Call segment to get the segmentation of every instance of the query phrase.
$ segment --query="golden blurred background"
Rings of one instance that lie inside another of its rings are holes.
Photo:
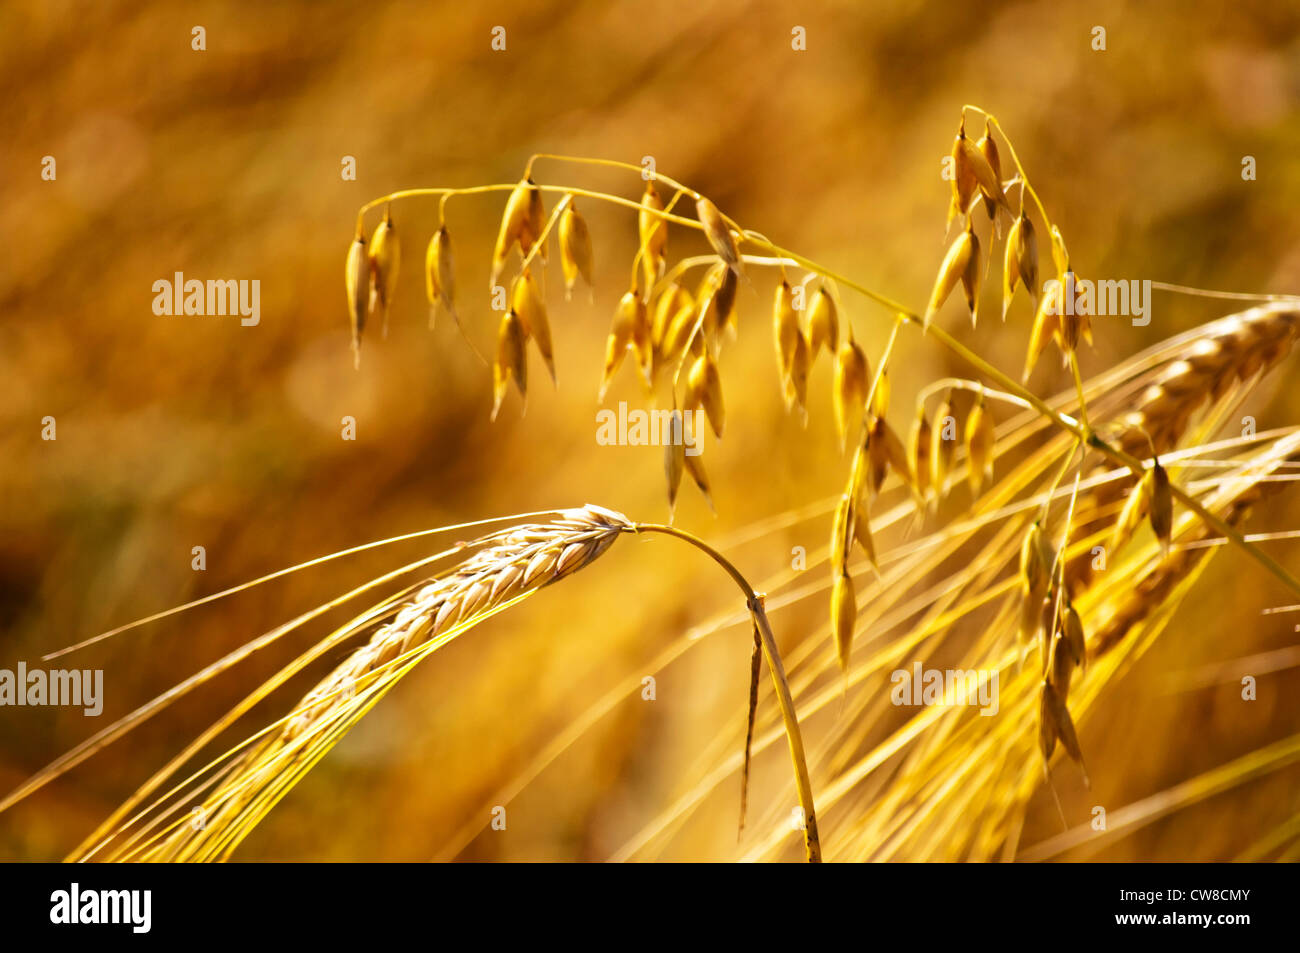
[[[1253,292],[1300,292],[1300,7],[1268,2],[832,3],[796,7],[779,3],[85,3],[20,0],[0,5],[4,266],[0,268],[0,668],[256,576],[360,543],[446,524],[591,501],[648,521],[667,518],[658,449],[596,445],[595,401],[607,329],[636,245],[633,214],[580,201],[595,240],[596,295],[563,303],[554,262],[547,279],[560,387],[534,362],[526,414],[513,393],[493,425],[490,376],[445,319],[428,331],[421,270],[438,203],[415,198],[392,207],[404,250],[388,339],[369,328],[358,372],[349,351],[342,267],[359,205],[398,188],[513,182],[535,151],[642,160],[710,195],[727,215],[916,308],[925,300],[941,255],[948,190],[939,173],[965,102],[996,113],[1067,240],[1079,272]],[[751,634],[745,623],[710,634],[661,672],[648,666],[675,637],[739,602],[715,566],[664,539],[629,539],[579,576],[470,631],[405,679],[261,825],[236,859],[421,860],[441,855],[466,824],[486,825],[493,795],[621,678],[655,674],[656,700],[625,697],[508,803],[508,830],[476,835],[456,856],[484,860],[596,859],[613,855],[700,778],[718,730],[743,726]],[[1295,645],[1294,616],[1259,614],[1288,594],[1239,554],[1222,554],[1162,638],[1081,726],[1096,789],[1065,797],[1074,816],[1139,800],[1297,729],[1295,665],[1260,676],[1260,701],[1243,706],[1235,680],[1171,689],[1182,674]],[[770,274],[739,290],[740,336],[722,361],[729,431],[705,447],[719,515],[685,487],[678,524],[722,545],[754,581],[789,565],[792,546],[824,546],[828,509],[848,466],[833,429],[826,361],[813,370],[808,428],[784,412],[769,330]],[[100,644],[64,661],[105,670],[105,714],[33,708],[0,710],[0,786],[5,792],[80,740],[236,646],[358,583],[431,551],[417,540],[334,561]],[[342,609],[212,683],[0,818],[0,858],[60,858],[185,742],[348,613]],[[1295,767],[1243,785],[1080,856],[1112,860],[1228,858],[1300,810]],[[495,329],[485,283],[502,194],[451,201],[462,318],[479,349],[491,353]],[[153,314],[153,282],[175,274],[261,280],[261,321]],[[1221,302],[1158,295],[1150,327],[1117,326],[1082,356],[1086,375],[1230,309]],[[674,837],[642,856],[695,860],[732,857],[740,781],[731,776]],[[892,364],[897,408],[930,380],[970,371],[909,331]],[[952,328],[1000,368],[1020,369],[1028,317],[1002,327]],[[541,163],[537,178],[639,197],[636,175]],[[1253,404],[1261,430],[1300,420],[1287,362]],[[751,806],[792,798],[787,753],[777,745],[757,761]],[[826,629],[821,597],[776,617],[784,646]],[[890,315],[847,298],[849,318],[875,366]],[[1290,491],[1257,510],[1248,530],[1300,526]],[[1022,843],[1060,830],[1049,795],[1039,792]],[[756,535],[748,526],[807,506],[819,517]],[[630,368],[624,368],[606,402],[643,400]],[[671,257],[705,251],[698,237],[673,232]],[[1039,394],[1067,386],[1055,365],[1034,377]],[[1280,541],[1268,551],[1293,567],[1298,547]],[[340,439],[342,417],[356,418],[357,440]],[[495,25],[506,27],[507,50],[489,48]],[[191,569],[193,546],[206,547],[207,570]],[[1256,157],[1258,180],[1242,181],[1245,155]],[[807,50],[791,50],[793,27],[806,28]],[[356,157],[356,181],[340,177],[344,156]],[[56,418],[57,440],[40,439],[45,416]],[[55,181],[40,177],[45,155],[57,160]],[[191,49],[193,26],[205,28],[206,50]]]

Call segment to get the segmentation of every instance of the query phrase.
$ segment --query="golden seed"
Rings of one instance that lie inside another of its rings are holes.
[[[702,406],[717,437],[722,437],[725,420],[725,409],[718,366],[711,353],[707,349],[693,363],[688,374],[685,403],[688,410]]]
[[[869,371],[867,358],[861,347],[850,337],[840,345],[836,361],[833,397],[833,408],[842,447],[845,441],[849,424],[865,407]]]
[[[358,234],[349,249],[345,272],[345,280],[355,366],[359,366],[360,343],[366,320],[368,303],[370,265],[363,236]]]
[[[881,369],[878,381],[875,386],[875,390],[871,398],[870,412],[878,417],[885,418],[889,406],[891,393],[888,369]]]
[[[837,308],[827,288],[824,286],[819,289],[818,293],[809,309],[807,339],[810,363],[815,360],[823,347],[834,352],[838,345],[839,337],[839,322]]]
[[[991,483],[993,478],[996,436],[993,418],[986,408],[984,398],[981,393],[972,409],[966,423],[965,437],[968,459],[968,480],[973,498],[979,497],[985,485]]]
[[[558,222],[558,231],[562,271],[565,279],[566,299],[571,297],[573,288],[580,275],[590,288],[592,281],[593,256],[591,239],[586,221],[577,209],[571,196],[566,196],[567,204]]]
[[[832,570],[837,575],[845,573],[852,545],[855,502],[852,492],[846,492],[841,495],[832,522],[832,531],[828,557]]]
[[[526,336],[534,340],[554,382],[556,378],[550,329],[548,317],[540,291],[531,273],[531,269],[527,269],[514,280],[512,291],[512,308],[519,320]]]
[[[1087,656],[1086,639],[1081,619],[1073,604],[1067,601],[1063,611],[1063,616],[1061,628],[1073,664],[1082,668],[1086,669]]]
[[[607,340],[605,362],[598,400],[602,400],[613,377],[622,363],[629,345],[633,344],[638,325],[645,323],[645,306],[636,290],[630,290],[622,296],[616,309],[610,332]]]
[[[1084,773],[1085,784],[1087,781],[1087,774],[1073,722],[1063,698],[1046,679],[1043,684],[1040,706],[1040,718],[1044,725],[1050,722],[1051,735],[1060,741],[1073,761],[1079,764]],[[1044,744],[1044,756],[1049,758],[1054,741],[1050,745]],[[1040,729],[1042,735],[1046,734],[1046,730]]]
[[[646,188],[641,200],[643,210],[638,213],[638,223],[642,266],[647,292],[662,273],[666,258],[666,250],[668,235],[668,223],[653,213],[653,211],[664,211],[664,204],[652,181],[646,181]]]
[[[1027,381],[1042,353],[1059,329],[1059,303],[1061,299],[1060,286],[1056,285],[1040,296],[1031,334],[1022,381]]]
[[[490,419],[495,420],[505,395],[509,380],[513,378],[521,397],[526,398],[526,335],[522,323],[513,310],[504,315],[499,327],[497,352],[493,370],[494,384],[494,403]]]
[[[931,445],[928,457],[930,472],[930,486],[938,499],[942,499],[946,493],[946,482],[956,444],[956,425],[949,398],[945,398],[936,413],[931,431]]]
[[[383,336],[387,336],[388,311],[395,292],[400,261],[400,242],[390,215],[386,210],[385,217],[373,234],[370,249],[370,265],[372,276],[371,310],[379,309],[383,320]]]
[[[946,253],[936,279],[923,321],[923,327],[927,329],[934,315],[946,300],[959,281],[962,282],[974,318],[973,300],[978,283],[978,272],[973,278],[967,279],[973,264],[977,267],[978,256],[977,249],[978,245],[973,232],[969,228],[962,231]]]
[[[702,454],[684,455],[684,461],[686,470],[702,493],[710,509],[716,513],[706,472],[702,460]]]
[[[741,258],[734,235],[714,203],[702,195],[697,201],[697,215],[704,228],[706,238],[717,255],[738,276],[742,269]]]
[[[859,501],[854,505],[854,515],[853,538],[862,548],[868,559],[874,565],[878,565],[866,506]]]
[[[791,367],[786,389],[786,406],[797,406],[806,421],[807,386],[810,358],[808,344],[802,332],[796,336],[791,362]]]
[[[426,290],[430,309],[429,326],[433,329],[437,308],[442,307],[459,323],[454,304],[455,291],[454,262],[451,239],[444,224],[432,237],[427,248],[425,264],[426,278]]]
[[[831,612],[834,625],[834,640],[841,671],[846,673],[848,668],[856,619],[856,609],[854,587],[850,576],[845,572],[841,572],[836,575],[832,590],[832,605]]]
[[[1110,543],[1111,552],[1117,552],[1130,538],[1149,510],[1154,488],[1154,470],[1147,470],[1130,491],[1113,530]]]
[[[1037,302],[1038,297],[1037,282],[1038,266],[1036,240],[1032,223],[1022,210],[1021,215],[1016,218],[1007,237],[1005,250],[1002,319],[1005,320],[1017,283],[1021,283],[1032,300]]]
[[[976,144],[976,148],[980,155],[984,158],[993,174],[993,179],[999,186],[1000,193],[1001,172],[1000,157],[996,144],[991,134],[991,122],[986,118],[985,132]],[[998,207],[998,202],[996,198],[986,193],[983,200],[986,211],[990,219],[995,219]]]
[[[665,445],[664,465],[668,488],[668,496],[670,515],[675,511],[675,504],[685,464],[685,442],[683,430],[683,416],[678,409],[674,408],[671,413],[668,436]]]
[[[524,179],[517,184],[509,196],[502,218],[494,251],[489,286],[489,291],[496,287],[510,250],[518,243],[522,255],[527,255],[535,241],[539,238],[544,225],[544,210],[540,191],[530,179]],[[546,258],[544,247],[539,252],[544,262]]]
[[[784,279],[776,289],[773,312],[773,325],[778,363],[782,384],[788,386],[797,340],[802,335],[798,315],[793,306],[793,290],[788,281]]]
[[[918,404],[917,416],[911,432],[908,453],[910,480],[911,488],[919,503],[928,502],[932,496],[933,490],[930,481],[931,470],[929,458],[932,440],[931,426],[926,416],[923,404]]]

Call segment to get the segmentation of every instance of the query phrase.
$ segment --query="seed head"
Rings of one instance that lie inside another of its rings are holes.
[[[387,330],[388,310],[395,292],[400,261],[400,244],[390,212],[386,212],[385,217],[373,234],[370,249],[370,265],[372,276],[371,311],[378,310],[383,317],[383,333],[386,338]]]
[[[949,248],[940,267],[923,320],[923,327],[927,329],[934,315],[946,300],[959,281],[962,283],[974,321],[974,301],[978,288],[978,243],[971,228],[961,232],[956,240]]]
[[[350,246],[346,264],[345,277],[349,315],[355,366],[359,367],[360,344],[367,314],[369,273],[370,267],[364,237],[359,233]]]
[[[508,198],[503,214],[494,251],[489,286],[489,290],[496,287],[510,251],[518,243],[522,253],[526,255],[543,228],[544,213],[540,191],[530,178],[526,178],[517,184]],[[544,248],[541,253],[545,261]]]
[[[809,309],[807,339],[810,363],[815,360],[823,346],[834,353],[839,341],[839,322],[837,308],[827,288],[822,286]]]
[[[643,209],[638,215],[639,237],[645,286],[648,290],[663,273],[666,257],[666,250],[668,235],[668,222],[651,212],[664,210],[664,204],[655,187],[653,181],[647,181],[641,201]]]
[[[840,572],[835,577],[832,590],[831,613],[834,626],[834,637],[837,654],[841,671],[847,673],[856,619],[856,606],[853,582],[847,572]]]
[[[849,423],[864,410],[869,379],[868,361],[861,347],[850,337],[841,344],[836,359],[833,399],[833,407],[842,447],[845,441]]]
[[[1036,240],[1032,223],[1022,210],[1021,215],[1015,219],[1007,236],[1004,263],[1003,300],[1002,317],[1004,322],[1018,282],[1022,284],[1032,300],[1037,301],[1037,275],[1038,269]]]
[[[514,281],[512,291],[512,308],[520,322],[526,336],[534,340],[554,382],[556,378],[553,355],[552,341],[547,312],[539,289],[530,269],[526,269]]]
[[[702,195],[697,201],[697,216],[704,228],[705,235],[709,243],[722,262],[738,276],[742,271],[742,262],[734,234],[713,202]]]
[[[448,232],[444,224],[434,235],[427,246],[425,264],[427,297],[430,307],[429,327],[433,329],[437,308],[442,307],[459,323],[454,304],[455,290],[453,249]]]
[[[685,403],[687,410],[702,406],[717,437],[721,438],[725,422],[725,414],[719,368],[711,353],[707,349],[694,361],[688,374]]]
[[[798,314],[793,307],[793,291],[788,281],[783,279],[780,285],[776,288],[773,312],[773,324],[778,366],[782,383],[788,391],[797,338],[802,336]]]
[[[586,221],[577,209],[571,196],[566,196],[567,204],[558,222],[558,230],[562,271],[565,279],[566,299],[571,297],[572,291],[579,275],[591,287],[592,281],[593,256],[591,239]]]
[[[981,495],[984,486],[992,482],[993,477],[996,435],[993,418],[986,408],[984,398],[981,393],[967,419],[965,431],[965,440],[968,458],[968,479],[973,500]]]
[[[526,333],[520,320],[513,310],[504,315],[499,327],[497,352],[493,369],[494,385],[494,403],[490,419],[495,420],[505,395],[509,380],[513,378],[521,397],[526,399]]]

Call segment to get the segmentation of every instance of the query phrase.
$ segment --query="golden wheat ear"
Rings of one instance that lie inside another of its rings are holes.
[[[772,674],[796,770],[797,787],[807,818],[805,841],[809,860],[821,859],[810,782],[792,699],[762,600],[726,559],[695,537],[669,526],[634,523],[612,510],[592,505],[558,512],[554,519],[520,525],[482,538],[466,547],[477,551],[452,572],[379,603],[324,641],[330,646],[373,629],[368,640],[314,688],[289,713],[204,766],[130,816],[126,816],[239,717],[324,650],[318,646],[252,694],[152,778],[79,847],[73,859],[170,861],[225,860],[272,808],[404,674],[451,639],[545,587],[590,566],[623,533],[657,533],[687,541],[715,559],[741,587]]]

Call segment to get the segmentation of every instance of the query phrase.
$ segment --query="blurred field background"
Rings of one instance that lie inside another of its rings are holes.
[[[939,173],[964,102],[982,105],[1000,118],[1084,275],[1153,279],[1239,291],[1300,292],[1300,10],[1269,2],[934,4],[627,3],[97,4],[21,1],[0,5],[1,142],[0,429],[0,668],[255,576],[373,539],[485,517],[593,501],[648,521],[666,519],[659,449],[595,445],[595,399],[607,328],[636,244],[632,214],[581,202],[596,243],[597,293],[563,305],[556,264],[547,277],[560,389],[535,360],[526,415],[513,395],[490,425],[490,376],[445,321],[427,331],[422,275],[424,245],[438,222],[435,200],[412,200],[393,207],[404,253],[389,339],[369,330],[359,373],[349,354],[342,267],[358,206],[395,188],[512,182],[537,150],[657,162],[659,169],[708,193],[729,216],[915,307],[925,302],[941,254],[948,190]],[[624,699],[508,804],[508,830],[477,835],[457,857],[484,860],[599,859],[613,854],[697,780],[718,729],[743,725],[751,633],[743,624],[710,635],[662,672],[647,667],[664,645],[739,600],[716,568],[668,540],[626,539],[585,573],[466,634],[402,682],[265,821],[237,859],[420,860],[440,855],[467,822],[486,824],[493,794],[620,678],[655,673],[658,700]],[[1296,667],[1260,676],[1259,702],[1241,704],[1233,661],[1295,645],[1294,616],[1258,614],[1288,595],[1239,553],[1222,553],[1159,642],[1081,726],[1095,791],[1061,786],[1074,823],[1098,803],[1113,811],[1290,733],[1300,724]],[[740,290],[740,337],[722,360],[729,432],[705,448],[719,516],[684,487],[678,524],[723,545],[759,520],[822,503],[817,517],[728,550],[752,580],[788,566],[792,546],[824,546],[830,504],[846,473],[830,413],[828,363],[815,366],[808,429],[784,414],[772,350],[769,275]],[[56,708],[0,710],[0,788],[7,792],[59,753],[232,648],[355,584],[430,551],[417,541],[349,557],[121,637],[58,663],[105,669],[106,709],[98,721]],[[0,858],[59,859],[188,739],[347,613],[338,612],[215,682],[0,818]],[[1228,860],[1300,810],[1294,766],[1076,856],[1110,860]],[[481,350],[495,339],[485,282],[502,195],[452,201],[462,316]],[[236,317],[155,317],[152,283],[179,270],[193,278],[261,279],[261,325],[241,328]],[[1217,302],[1157,295],[1151,326],[1108,325],[1082,364],[1090,375],[1160,339],[1232,310]],[[643,856],[698,860],[733,856],[739,780],[730,777],[678,835]],[[942,375],[970,373],[909,330],[893,363],[894,415],[905,422],[915,389]],[[1028,331],[1026,312],[972,334],[956,310],[945,321],[997,365],[1018,372]],[[1252,403],[1261,430],[1300,421],[1292,356]],[[757,762],[752,807],[794,798],[781,745]],[[639,196],[636,176],[539,164],[538,178]],[[826,629],[821,597],[773,619],[785,646]],[[1289,490],[1257,510],[1247,530],[1300,527],[1300,500]],[[888,314],[852,301],[850,317],[875,366]],[[1023,835],[1026,847],[1060,830],[1049,794],[1039,792]],[[1171,688],[1171,680],[1223,664],[1209,686]],[[607,401],[642,399],[625,367]],[[1039,394],[1067,385],[1054,365],[1033,378]],[[702,240],[673,233],[670,256],[704,251]],[[1268,551],[1294,568],[1298,547],[1273,542]],[[489,50],[492,26],[507,27],[508,51]],[[342,156],[357,157],[357,181],[340,180]],[[1258,159],[1258,181],[1241,180],[1242,156]],[[43,416],[56,417],[58,441],[39,439]],[[356,417],[358,440],[340,440],[342,416]],[[807,28],[807,51],[790,50],[793,25]],[[206,27],[207,51],[190,50],[192,26]],[[56,182],[39,178],[45,154],[58,159]],[[195,545],[207,547],[207,571],[189,568]],[[1107,28],[1107,51],[1090,48],[1093,26]]]

